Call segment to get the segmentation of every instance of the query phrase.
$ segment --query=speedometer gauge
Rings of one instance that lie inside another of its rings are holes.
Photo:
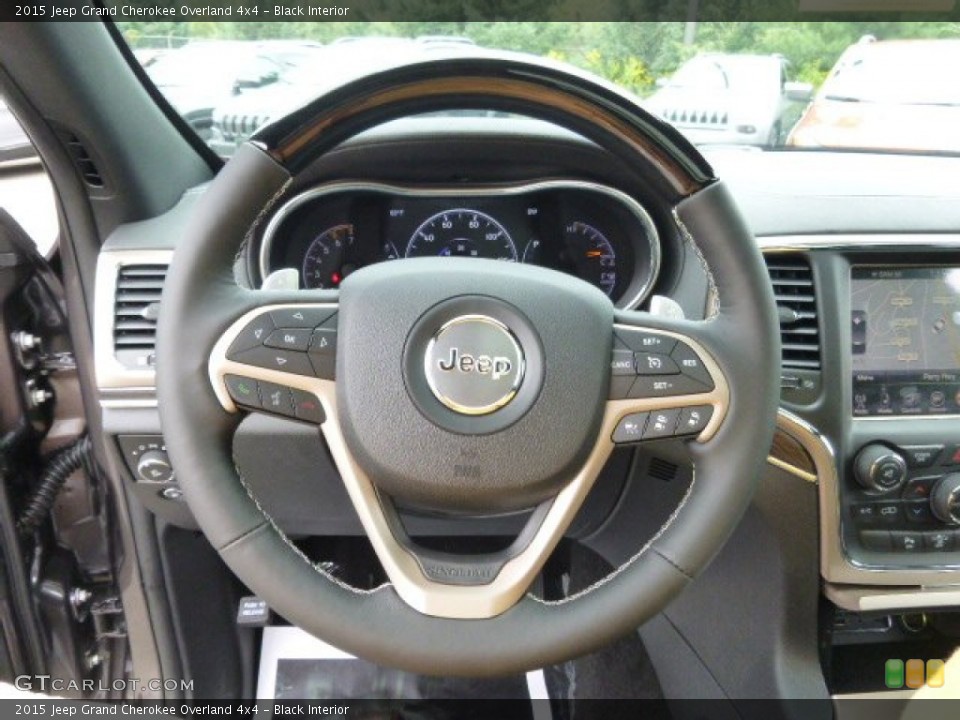
[[[405,253],[406,257],[441,256],[459,256],[518,261],[518,255],[514,242],[503,226],[491,216],[476,210],[462,208],[443,211],[432,216],[419,226],[410,239]]]
[[[306,252],[303,263],[303,276],[304,286],[309,289],[329,289],[338,287],[342,280],[354,267],[345,263],[345,255],[354,243],[354,226],[350,224],[341,224],[326,229],[311,242]]]
[[[612,295],[617,283],[617,258],[612,245],[605,235],[591,225],[575,220],[564,227],[564,242],[568,256],[575,267],[577,276],[603,290],[608,296]]]

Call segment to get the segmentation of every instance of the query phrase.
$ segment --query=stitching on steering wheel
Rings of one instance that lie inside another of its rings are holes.
[[[686,492],[678,505],[656,533],[631,557],[615,569],[596,582],[572,595],[556,600],[544,600],[528,592],[528,597],[543,605],[550,606],[560,606],[577,600],[610,582],[637,561],[651,548],[673,522],[680,513],[691,495],[696,483],[696,468],[694,467],[691,482]],[[671,560],[664,558],[687,577],[691,577],[690,573],[678,566]]]
[[[317,573],[329,581],[343,589],[358,595],[371,595],[388,587],[392,587],[392,583],[387,582],[371,589],[356,588],[333,575],[323,568],[320,562],[313,562],[300,548],[296,546],[277,524],[269,513],[265,511],[245,479],[237,464],[235,455],[231,454],[236,474],[246,492],[266,521],[279,536],[283,542]]]
[[[719,293],[717,284],[714,276],[698,244],[688,229],[679,216],[676,208],[672,208],[672,215],[680,231],[685,243],[692,249],[698,259],[703,270],[707,278],[709,297],[707,316],[705,322],[713,321],[719,315]]]
[[[528,592],[528,597],[541,604],[549,606],[559,606],[579,599],[610,582],[638,560],[646,552],[650,549],[679,515],[691,496],[696,484],[696,466],[694,465],[690,484],[681,501],[659,529],[634,555],[601,579],[573,595],[553,601],[544,600]],[[679,217],[674,208],[673,216],[685,240],[694,251],[707,277],[711,299],[709,316],[704,322],[711,322],[719,315],[719,292],[712,272],[696,240]],[[672,560],[658,552],[660,556],[687,577],[692,579],[692,574]]]

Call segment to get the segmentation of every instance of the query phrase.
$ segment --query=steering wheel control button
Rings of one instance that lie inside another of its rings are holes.
[[[925,445],[921,446],[902,446],[901,449],[909,467],[915,469],[926,468],[934,465],[937,459],[943,450],[944,445]]]
[[[236,404],[248,407],[260,408],[260,402],[257,384],[257,381],[247,378],[229,374],[224,376],[224,380],[228,393]]]
[[[268,382],[260,381],[259,383],[261,403],[261,407],[266,411],[291,417],[295,415],[290,395],[290,391],[287,387]]]
[[[630,390],[629,398],[633,399],[665,397],[696,394],[709,392],[710,388],[695,380],[685,375],[665,376],[641,376],[636,379]]]
[[[277,328],[314,328],[321,325],[335,314],[336,310],[332,308],[289,308],[271,311],[270,315]]]
[[[680,369],[670,356],[666,355],[650,353],[635,353],[634,358],[636,373],[643,376],[654,375],[675,375],[680,373]]]
[[[678,341],[670,337],[654,333],[621,329],[617,329],[614,336],[627,348],[635,352],[652,353],[669,355]]]
[[[240,353],[233,359],[237,362],[267,369],[304,376],[314,376],[314,371],[306,354],[292,351],[269,348],[264,346],[247,350]]]
[[[676,435],[698,434],[704,430],[708,424],[713,414],[713,407],[709,405],[688,407],[681,410],[676,430]]]
[[[611,375],[616,377],[623,376],[632,376],[636,375],[634,363],[634,352],[622,349],[614,349],[612,354],[611,367]]]
[[[293,404],[294,414],[297,419],[316,424],[322,424],[325,420],[325,415],[321,403],[313,394],[297,389],[290,389],[290,392]]]
[[[652,412],[647,422],[643,435],[644,440],[656,439],[672,437],[675,433],[680,413],[680,409],[670,409]]]
[[[275,328],[268,313],[263,313],[249,322],[231,344],[227,352],[227,358],[234,361],[240,352],[261,346]]]
[[[492,413],[507,405],[515,396],[523,380],[525,369],[525,358],[519,343],[507,326],[491,317],[482,315],[463,315],[444,324],[428,343],[424,356],[424,372],[429,387],[436,399],[452,411],[464,415],[484,415]]]
[[[297,351],[306,351],[310,343],[311,333],[309,329],[305,328],[281,328],[272,332],[264,342],[267,347]]]
[[[315,331],[311,338],[309,348],[309,358],[317,377],[324,379],[335,380],[335,372],[337,330],[321,328]]]
[[[624,416],[618,423],[612,435],[613,442],[619,444],[637,442],[643,439],[643,432],[650,414],[651,413],[646,412],[642,413],[635,413]]]
[[[682,342],[678,342],[671,353],[671,358],[676,362],[679,367],[679,371],[685,375],[703,384],[711,390],[715,387],[709,372],[704,365],[702,360],[689,346]]]

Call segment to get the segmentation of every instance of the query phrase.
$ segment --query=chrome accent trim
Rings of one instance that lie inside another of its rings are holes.
[[[807,451],[814,463],[817,473],[812,474],[791,465],[772,456],[768,456],[768,463],[809,482],[817,483],[825,466],[833,467],[834,452],[827,439],[813,426],[790,411],[779,408],[776,422],[777,428],[796,440]]]
[[[102,409],[156,409],[158,406],[158,400],[154,398],[134,399],[136,398],[105,398],[101,397],[99,403]]]
[[[806,250],[863,250],[872,247],[892,247],[901,246],[912,251],[925,250],[960,249],[960,234],[932,233],[925,234],[913,233],[908,234],[886,233],[856,233],[854,234],[824,234],[769,236],[756,237],[759,247],[763,252],[784,252]]]
[[[355,461],[346,443],[339,424],[335,382],[250,366],[226,359],[227,349],[248,322],[262,313],[295,307],[331,307],[330,304],[308,305],[287,305],[262,306],[248,312],[231,324],[214,346],[208,365],[209,380],[220,403],[229,412],[238,411],[225,387],[224,376],[229,373],[289,386],[314,394],[322,404],[326,417],[321,429],[354,507],[381,563],[400,597],[410,606],[423,614],[445,618],[479,619],[493,617],[509,609],[522,597],[576,514],[613,449],[612,434],[620,419],[630,413],[661,409],[710,404],[716,409],[708,424],[696,439],[704,442],[715,434],[729,409],[729,389],[724,376],[711,355],[697,342],[686,336],[656,329],[647,330],[685,342],[700,355],[715,384],[715,389],[707,393],[678,397],[607,401],[596,444],[582,467],[556,497],[533,538],[524,550],[505,563],[498,575],[486,586],[447,585],[430,580],[423,573],[415,556],[395,538],[383,512],[375,485]]]
[[[118,274],[121,267],[132,265],[170,264],[174,250],[103,250],[98,257],[94,295],[94,356],[97,385],[100,390],[117,389],[135,390],[155,387],[155,371],[151,369],[136,370],[127,368],[116,360],[113,338],[116,286]]]
[[[603,184],[578,180],[549,180],[535,182],[490,186],[465,186],[438,188],[396,185],[383,183],[356,181],[342,181],[325,184],[300,193],[288,200],[273,214],[264,231],[259,250],[259,270],[262,279],[269,276],[268,264],[271,247],[280,226],[290,214],[305,203],[335,193],[357,191],[370,192],[407,197],[444,198],[513,196],[546,190],[571,189],[603,194],[621,203],[638,221],[649,238],[651,263],[649,275],[631,295],[620,299],[615,306],[624,309],[633,309],[646,299],[659,275],[662,261],[662,252],[659,233],[649,213],[636,199],[624,192]],[[627,290],[637,283],[636,271]]]
[[[960,607],[960,585],[933,587],[909,587],[883,588],[864,586],[849,586],[825,583],[823,592],[829,600],[839,607],[850,611],[861,612],[917,609],[939,607]]]
[[[842,541],[841,526],[841,507],[839,491],[839,479],[834,451],[828,439],[810,424],[786,410],[779,409],[778,426],[802,444],[810,455],[817,470],[820,530],[820,563],[821,575],[827,583],[869,586],[906,586],[945,586],[960,581],[957,574],[960,564],[928,565],[911,566],[907,565],[861,565],[848,556]]]

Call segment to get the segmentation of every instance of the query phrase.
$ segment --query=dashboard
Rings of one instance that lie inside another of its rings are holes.
[[[262,279],[279,269],[292,268],[298,272],[300,288],[336,288],[351,272],[373,263],[425,256],[473,257],[539,265],[567,273],[597,287],[621,307],[634,308],[646,298],[658,276],[661,263],[661,245],[656,226],[644,206],[628,194],[606,185],[578,180],[548,180],[534,183],[459,187],[406,186],[363,182],[339,182],[324,184],[299,193],[280,206],[266,226],[259,248],[259,272]]]

